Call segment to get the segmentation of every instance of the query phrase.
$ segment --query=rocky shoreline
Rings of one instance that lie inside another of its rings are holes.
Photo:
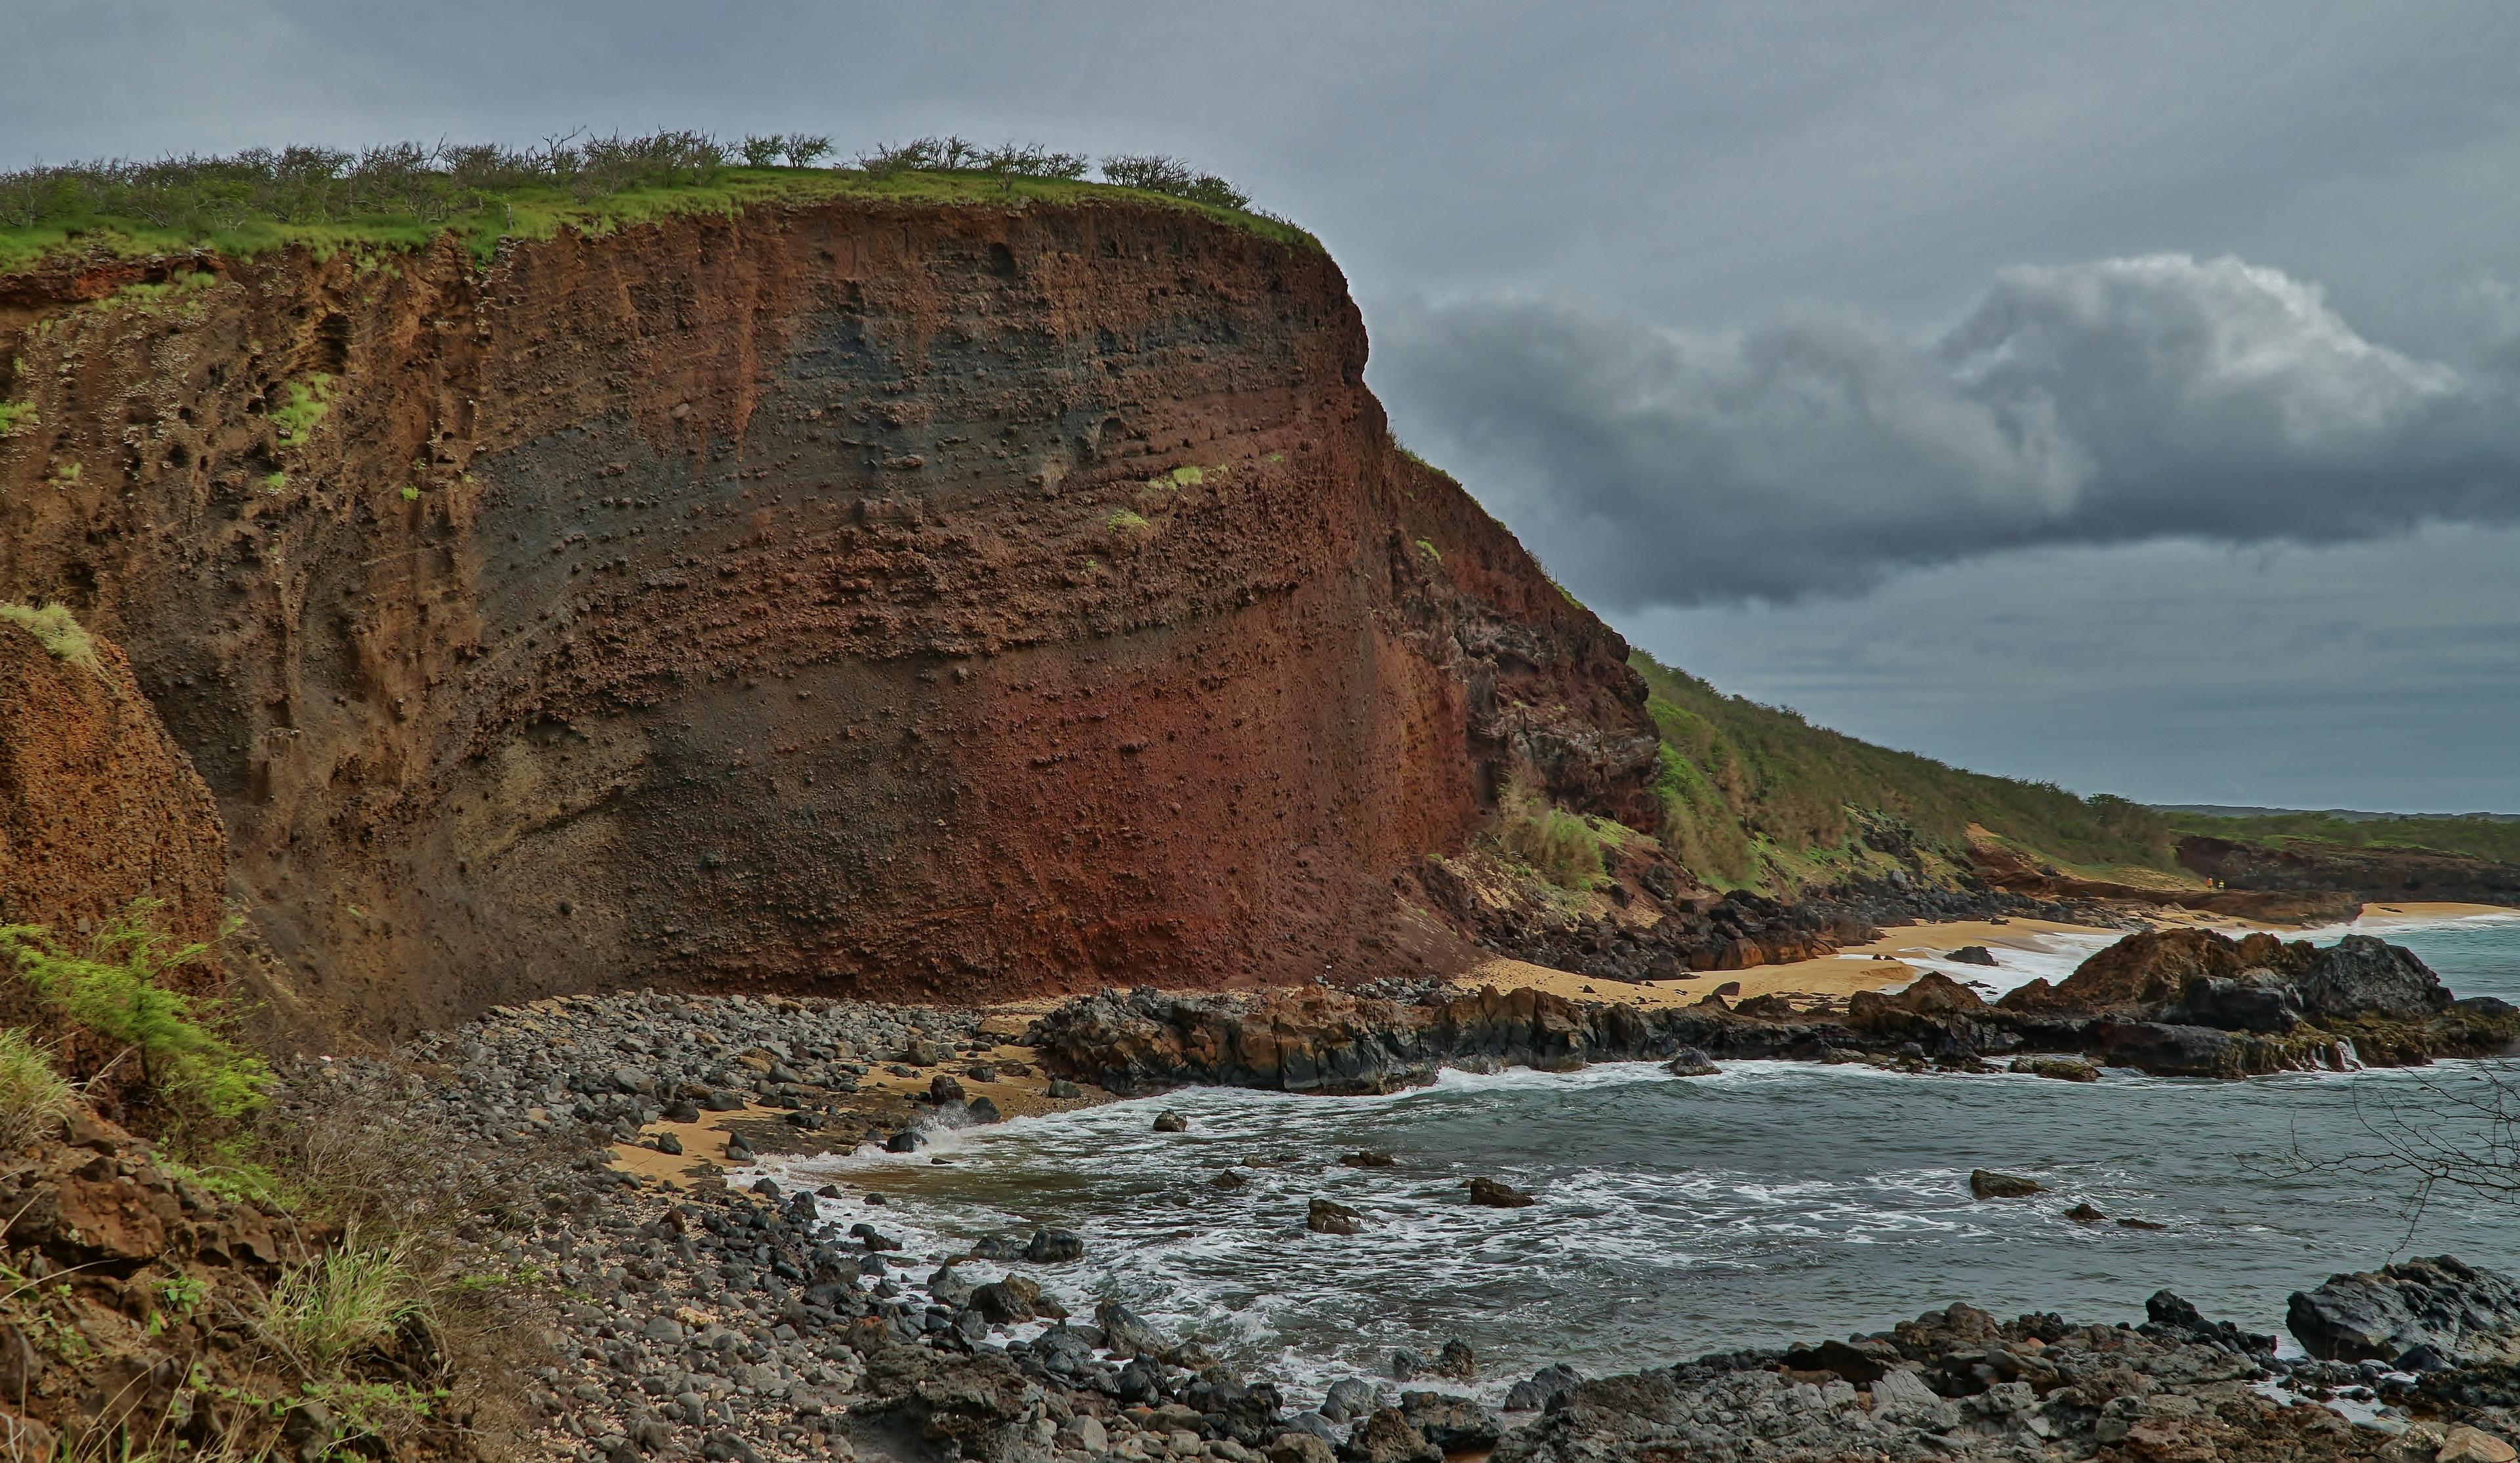
[[[1962,987],[1931,981],[1823,1016],[1702,1007],[1664,1013],[1426,984],[1208,997],[1107,993],[1068,1003],[1029,1026],[982,1013],[840,1002],[641,993],[540,1001],[413,1044],[391,1069],[345,1062],[298,1079],[313,1084],[417,1072],[443,1129],[542,1164],[543,1206],[528,1221],[485,1240],[498,1262],[549,1286],[553,1360],[526,1381],[540,1440],[558,1456],[608,1459],[969,1458],[1017,1463],[1212,1458],[1229,1463],[1418,1463],[1489,1450],[1506,1460],[1839,1458],[2386,1458],[2398,1463],[2489,1459],[2520,1423],[2520,1311],[2513,1281],[2444,1258],[2335,1281],[2295,1298],[2292,1330],[2317,1360],[2292,1360],[2163,1293],[2141,1328],[2083,1326],[2049,1314],[2005,1322],[1959,1304],[1884,1333],[1588,1380],[1556,1367],[1515,1383],[1501,1411],[1460,1394],[1478,1363],[1465,1348],[1399,1360],[1394,1379],[1353,1378],[1312,1406],[1109,1303],[1074,1316],[1040,1280],[1076,1257],[1075,1238],[1052,1230],[941,1249],[892,1222],[881,1193],[728,1177],[758,1155],[917,1147],[936,1128],[1198,1080],[1322,1092],[1386,1090],[1448,1064],[1559,1067],[1639,1056],[1835,1054],[1922,1070],[1971,1071],[2002,1037],[2101,1022],[1979,1004]],[[2386,951],[2348,950],[2356,984],[2319,953],[2224,940],[2311,1003],[2288,1031],[2215,1033],[2313,1050],[2340,1022],[2388,1022],[2428,1041],[2472,1039],[2510,1018],[2444,1001]],[[2099,972],[2141,1002],[2162,983],[2192,1007],[2221,951],[2208,940],[2160,939]],[[2336,989],[2367,1004],[2349,1019],[2312,1010]],[[2327,1404],[2395,1410],[2380,1427],[2354,1424]]]
[[[1769,996],[1730,1004],[1722,987],[1690,1008],[1578,1002],[1533,989],[1462,992],[1435,982],[1400,988],[1396,998],[1325,986],[1265,994],[1179,995],[1144,989],[1072,1001],[1044,1019],[1036,1037],[1049,1064],[1121,1093],[1187,1084],[1222,1084],[1328,1094],[1381,1092],[1427,1081],[1445,1065],[1488,1071],[1512,1066],[1561,1070],[1597,1061],[1662,1060],[1692,1049],[1714,1058],[1853,1061],[1963,1071],[1989,1070],[1989,1059],[2061,1055],[2166,1075],[2229,1077],[2275,1071],[2417,1064],[2437,1057],[2497,1055],[2520,1047],[2520,1011],[2496,998],[2455,999],[2410,952],[2360,935],[2321,949],[2256,934],[2235,941],[2211,932],[2182,930],[2134,936],[2094,958],[2059,986],[2037,981],[1992,1004],[1947,977],[1929,974],[1897,993],[1861,992],[1842,1004]]]

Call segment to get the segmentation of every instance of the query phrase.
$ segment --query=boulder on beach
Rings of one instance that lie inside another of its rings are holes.
[[[1502,1435],[1498,1424],[1483,1408],[1468,1398],[1428,1391],[1403,1393],[1401,1399],[1402,1416],[1432,1445],[1445,1454],[1493,1448]]]
[[[1980,1200],[2025,1197],[2044,1192],[2044,1186],[2029,1177],[1977,1168],[1969,1175],[1969,1187],[1974,1197]]]
[[[1341,1455],[1351,1463],[1443,1463],[1445,1453],[1415,1427],[1398,1408],[1378,1408],[1356,1428]]]
[[[1357,1378],[1344,1378],[1330,1385],[1319,1409],[1321,1415],[1334,1422],[1345,1423],[1369,1414],[1375,1407],[1376,1394],[1372,1385]]]
[[[1998,964],[1997,959],[1987,947],[1981,944],[1968,944],[1950,951],[1944,957],[1952,962],[1993,967]]]
[[[1509,1412],[1542,1410],[1552,1399],[1577,1386],[1584,1379],[1575,1369],[1561,1362],[1540,1369],[1530,1378],[1515,1383],[1508,1391],[1503,1408]]]
[[[2312,1356],[2329,1360],[2376,1360],[2396,1364],[2418,1347],[2459,1365],[2520,1363],[2520,1281],[2499,1272],[2467,1265],[2450,1256],[2415,1258],[2375,1271],[2335,1275],[2316,1289],[2291,1295],[2286,1319],[2288,1329]]]
[[[1117,1302],[1103,1300],[1096,1307],[1095,1320],[1112,1353],[1123,1358],[1142,1356],[1160,1358],[1173,1352],[1177,1344],[1159,1329]]]

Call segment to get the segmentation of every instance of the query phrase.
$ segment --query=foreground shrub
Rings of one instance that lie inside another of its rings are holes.
[[[331,1373],[351,1355],[385,1343],[424,1308],[424,1285],[413,1264],[406,1240],[368,1243],[354,1226],[345,1231],[338,1246],[287,1274],[270,1293],[264,1308],[263,1328],[274,1344],[316,1373]]]
[[[33,988],[74,1024],[127,1049],[139,1062],[143,1081],[180,1109],[226,1121],[243,1117],[260,1106],[271,1075],[260,1059],[239,1047],[223,1033],[224,1004],[214,998],[193,996],[166,986],[166,976],[200,961],[211,948],[205,941],[173,945],[160,921],[161,900],[138,898],[94,937],[86,953],[73,953],[41,925],[0,925],[0,953]]]
[[[1520,783],[1509,784],[1500,801],[1500,841],[1508,855],[1532,868],[1551,884],[1571,891],[1582,891],[1603,873],[1602,840],[1586,819],[1548,802],[1541,792]]]

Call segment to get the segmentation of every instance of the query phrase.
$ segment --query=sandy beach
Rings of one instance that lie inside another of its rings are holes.
[[[2113,940],[2120,934],[2095,927],[2028,919],[1966,921],[1924,923],[1886,930],[1881,938],[1818,959],[1730,971],[1699,972],[1687,980],[1638,986],[1503,958],[1485,962],[1460,979],[1466,985],[1529,986],[1575,999],[1604,1000],[1650,1007],[1691,1005],[1726,983],[1738,983],[1740,999],[1767,994],[1842,999],[1855,992],[1903,986],[1957,949],[1969,945],[2051,956],[2104,936]],[[2520,909],[2470,903],[2402,902],[2368,905],[2351,929],[2364,934],[2468,917],[2520,916]],[[2264,930],[2289,939],[2309,937],[2331,942],[2340,932],[2266,924],[2171,907],[2144,916],[2156,928],[2211,929],[2235,934]]]

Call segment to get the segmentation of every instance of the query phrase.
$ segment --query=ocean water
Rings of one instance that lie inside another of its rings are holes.
[[[2083,1321],[2141,1320],[2144,1297],[2167,1286],[2218,1316],[2280,1335],[2286,1296],[2330,1274],[2414,1254],[2454,1253],[2478,1264],[2520,1267],[2520,1219],[2507,1205],[2442,1193],[2414,1212],[2407,1184],[2315,1166],[2372,1146],[2371,1130],[2520,1064],[2447,1063],[2416,1071],[2286,1074],[2219,1084],[2112,1072],[2094,1085],[2011,1076],[1904,1075],[1864,1068],[1754,1061],[1707,1078],[1675,1079],[1649,1064],[1609,1064],[1571,1074],[1447,1074],[1431,1087],[1380,1097],[1329,1099],[1232,1090],[1191,1090],[958,1134],[921,1155],[831,1157],[773,1173],[886,1192],[887,1208],[828,1201],[832,1217],[871,1218],[935,1256],[991,1232],[1061,1225],[1087,1237],[1084,1262],[1024,1269],[1082,1310],[1106,1295],[1238,1361],[1314,1393],[1340,1375],[1383,1375],[1390,1349],[1467,1340],[1483,1358],[1483,1394],[1554,1360],[1599,1375],[1729,1349],[1869,1331],[1962,1299],[2004,1315],[2049,1309]],[[2458,993],[2520,996],[2520,917],[2384,932],[2416,949]],[[2051,1191],[2028,1200],[1973,1202],[1965,1180],[1976,1166],[2035,1176]],[[1302,1220],[1314,1196],[1362,1210],[1369,1228],[1354,1237],[1309,1235]],[[1541,1198],[1526,1210],[1471,1208],[1461,1187],[1472,1175],[1494,1176]],[[2083,1201],[2163,1229],[2074,1222],[2063,1212]],[[1348,1168],[1335,1159],[1359,1149],[1392,1153],[1396,1167]],[[1186,1134],[1154,1134],[1150,1120],[1168,1108],[1191,1120]],[[1228,1190],[1212,1181],[1229,1167],[1247,1181]]]

